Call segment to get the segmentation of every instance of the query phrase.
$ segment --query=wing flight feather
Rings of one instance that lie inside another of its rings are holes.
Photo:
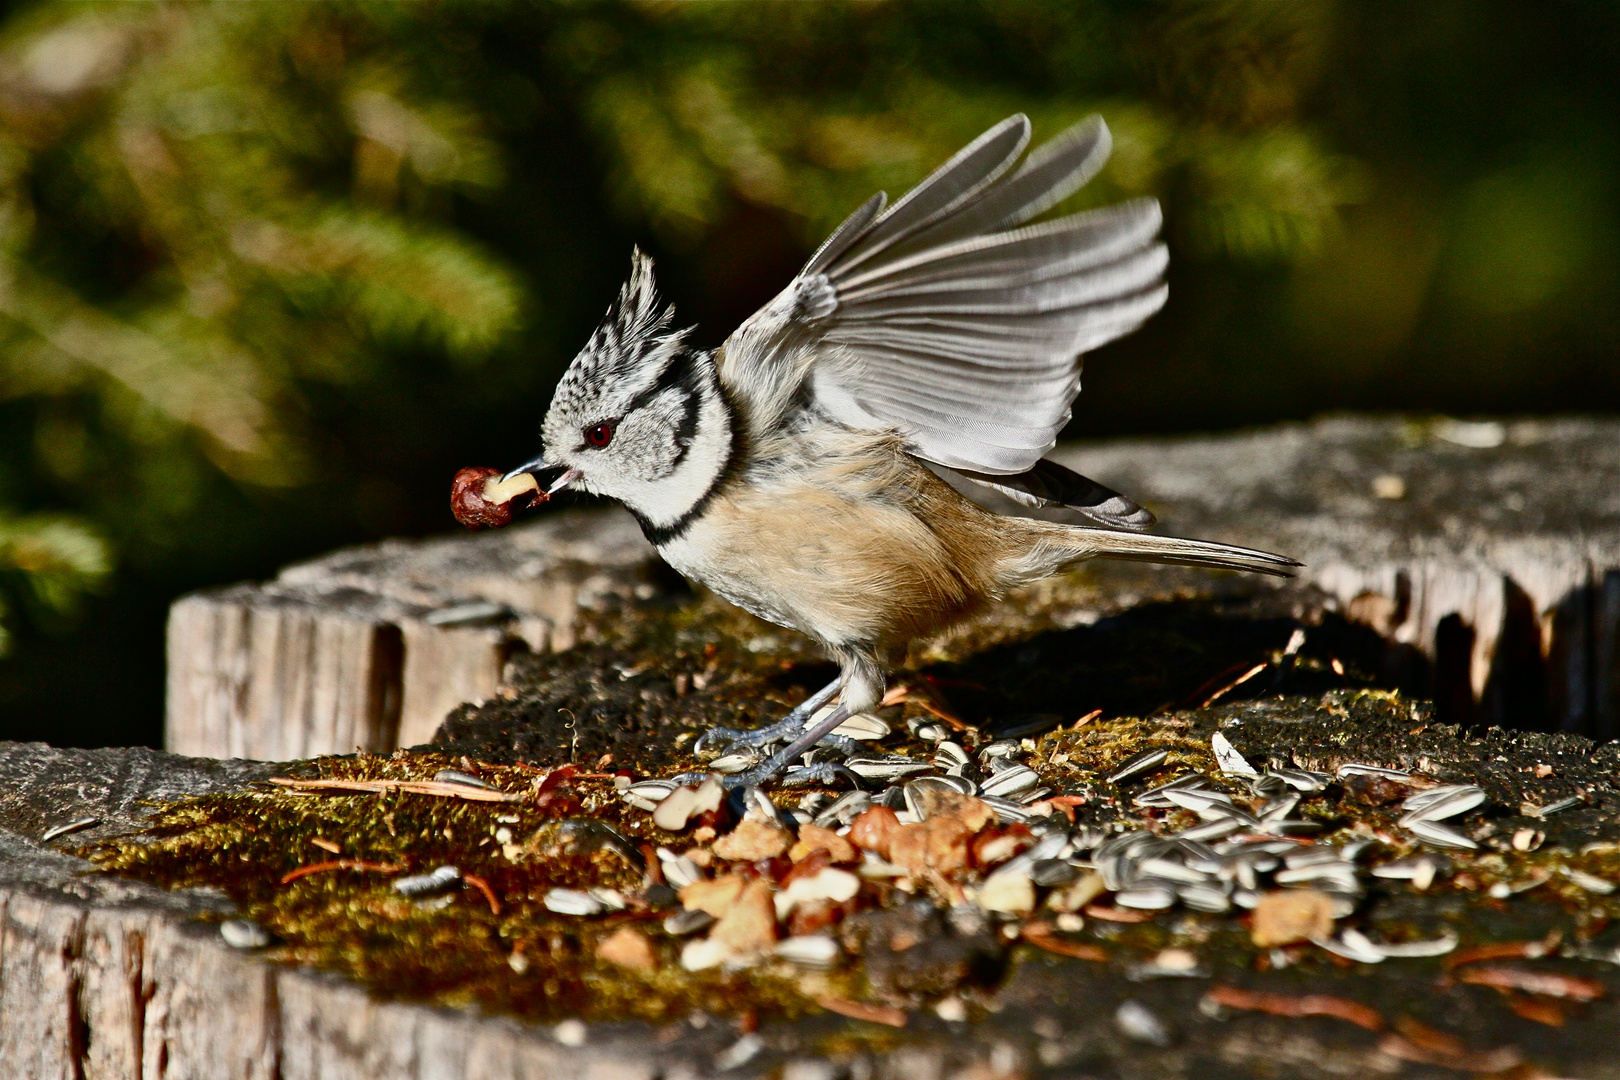
[[[804,398],[851,427],[900,431],[914,455],[985,481],[994,475],[1012,478],[1005,487],[1094,496],[1101,487],[1081,478],[1063,482],[1041,461],[1070,417],[1083,352],[1131,331],[1165,303],[1166,248],[1156,240],[1162,219],[1155,200],[1141,199],[1033,225],[1023,224],[1069,195],[1103,167],[1111,139],[1100,117],[1088,117],[1018,162],[1029,142],[1029,121],[1018,114],[989,129],[885,211],[881,194],[866,202],[829,237],[790,286],[735,333],[721,352],[721,375],[753,424],[772,425]],[[1112,505],[1094,515],[1124,521],[1135,511]]]

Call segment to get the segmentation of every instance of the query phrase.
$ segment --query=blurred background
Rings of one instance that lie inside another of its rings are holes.
[[[460,465],[508,465],[530,457],[551,386],[611,300],[637,242],[652,253],[680,315],[713,344],[783,285],[826,232],[876,188],[897,195],[989,124],[1016,110],[1033,117],[1037,142],[1096,110],[1116,133],[1113,162],[1066,210],[1147,193],[1164,200],[1172,255],[1170,305],[1141,332],[1092,355],[1069,437],[1225,429],[1348,409],[1476,414],[1620,411],[1619,7],[1605,0],[1360,2],[923,2],[754,4],[421,2],[0,4],[0,737],[65,745],[157,744],[161,736],[164,611],[181,591],[247,578],[345,543],[450,530],[447,482]]]

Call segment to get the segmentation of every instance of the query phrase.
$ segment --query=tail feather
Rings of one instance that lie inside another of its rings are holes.
[[[1094,556],[1125,560],[1249,571],[1290,578],[1305,564],[1288,557],[1263,551],[1215,542],[1184,538],[1126,533],[1104,530],[1071,527],[1071,531],[1086,534],[1083,542],[1093,547]]]
[[[1038,575],[1055,572],[1063,566],[1095,557],[1256,572],[1290,578],[1303,564],[1289,557],[1244,547],[1194,539],[1134,533],[1045,522],[1024,521],[1033,534],[1029,539],[1038,541],[1033,548],[1026,548],[1020,561],[1032,564],[1021,569],[1035,570]]]

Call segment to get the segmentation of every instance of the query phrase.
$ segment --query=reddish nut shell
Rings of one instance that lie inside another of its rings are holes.
[[[457,521],[470,529],[498,528],[510,524],[515,510],[523,508],[537,501],[544,501],[544,496],[532,490],[518,495],[503,503],[496,503],[485,498],[484,491],[487,482],[500,476],[501,470],[487,467],[470,467],[459,470],[453,479],[451,497],[451,509]]]

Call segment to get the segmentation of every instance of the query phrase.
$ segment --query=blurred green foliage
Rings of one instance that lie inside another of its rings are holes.
[[[0,735],[47,730],[56,741],[150,741],[159,715],[161,609],[181,589],[257,574],[340,542],[449,528],[443,489],[455,466],[527,457],[549,388],[612,294],[634,241],[657,253],[666,286],[711,343],[773,293],[828,230],[877,187],[896,195],[994,120],[1027,111],[1040,139],[1097,110],[1116,132],[1115,158],[1075,206],[1152,193],[1165,202],[1173,254],[1171,306],[1144,331],[1095,358],[1072,434],[1229,427],[1346,406],[1466,411],[1617,408],[1617,280],[1616,11],[1607,3],[1104,2],[666,3],[421,3],[17,4],[0,26],[0,623],[16,640],[16,659],[0,662]],[[84,710],[122,709],[125,732],[62,733],[53,688],[83,671]]]

